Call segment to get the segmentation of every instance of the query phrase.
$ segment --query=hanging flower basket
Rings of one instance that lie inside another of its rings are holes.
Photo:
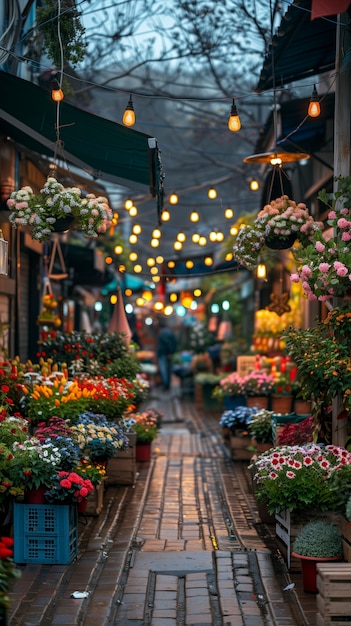
[[[310,214],[305,204],[301,203],[297,204],[284,195],[266,205],[258,214],[252,226],[247,225],[240,229],[233,247],[233,257],[249,270],[253,270],[257,267],[262,250],[266,247],[277,250],[290,248],[297,239],[303,246],[309,243],[316,231],[321,231],[323,227],[321,222],[316,222]]]
[[[105,197],[97,197],[93,194],[88,194],[85,198],[81,198],[81,190],[75,187],[66,188],[53,177],[49,177],[45,183],[39,194],[34,194],[30,186],[26,186],[12,193],[7,205],[11,212],[8,219],[14,228],[26,226],[30,226],[32,230],[31,235],[33,239],[41,242],[49,240],[53,232],[64,232],[70,229],[80,230],[89,238],[97,238],[100,234],[105,233],[111,224],[112,212]]]

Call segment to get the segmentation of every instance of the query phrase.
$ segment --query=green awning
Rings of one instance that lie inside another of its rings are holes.
[[[62,144],[57,157],[81,168],[95,178],[130,187],[150,186],[151,194],[160,197],[160,193],[159,156],[156,142],[152,137],[108,120],[76,107],[63,100],[60,104],[60,143]],[[56,118],[57,108],[51,97],[51,93],[32,83],[5,72],[0,71],[0,117],[2,129],[16,142],[37,153],[54,156],[56,143]]]

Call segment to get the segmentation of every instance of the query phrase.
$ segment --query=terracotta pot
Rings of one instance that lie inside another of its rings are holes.
[[[294,404],[294,408],[295,414],[300,415],[311,415],[312,403],[311,401],[300,399],[295,399]]]
[[[150,460],[151,456],[151,443],[138,443],[137,441],[136,448],[136,461],[139,462],[145,462]]]
[[[301,560],[301,565],[304,591],[308,593],[318,593],[317,582],[317,563],[326,562],[331,562],[342,561],[341,557],[320,558],[316,557],[311,557],[300,555],[292,551],[292,556]]]
[[[271,409],[274,413],[285,414],[290,414],[292,410],[293,396],[287,396],[281,395],[283,396],[272,394],[271,399]]]
[[[246,406],[250,408],[255,407],[259,409],[266,409],[268,408],[269,400],[268,396],[247,396],[246,399]]]

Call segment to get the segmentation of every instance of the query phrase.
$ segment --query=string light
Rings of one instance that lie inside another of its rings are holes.
[[[259,190],[259,182],[255,179],[251,179],[250,182],[249,186],[251,191],[255,191]]]
[[[124,208],[129,211],[132,207],[133,205],[133,201],[130,199],[126,199],[125,203],[124,204]]]
[[[132,98],[132,94],[130,94],[130,98],[127,105],[123,115],[123,123],[125,126],[132,127],[135,123],[136,120]]]
[[[114,253],[118,255],[123,253],[123,247],[120,245],[116,245],[114,248]]]
[[[226,219],[230,219],[233,218],[234,214],[233,210],[229,207],[225,209],[224,215]]]
[[[199,215],[197,211],[193,211],[190,215],[190,221],[193,222],[198,222],[199,220]]]
[[[58,78],[53,78],[51,86],[51,96],[53,101],[56,102],[60,102],[64,99],[64,95],[60,85],[57,79]]]
[[[136,217],[138,215],[138,211],[137,207],[133,205],[130,209],[129,211],[129,215],[132,217]]]
[[[208,198],[211,199],[216,199],[217,197],[217,192],[215,188],[211,187],[208,191]]]
[[[237,108],[235,104],[235,100],[233,99],[232,107],[231,108],[231,112],[228,121],[228,127],[230,131],[234,132],[238,132],[241,128],[241,122],[238,113]]]
[[[256,271],[257,278],[264,279],[266,278],[266,265],[263,263],[259,263]]]
[[[174,205],[178,204],[178,195],[174,192],[173,191],[170,195],[169,200],[170,204]]]
[[[312,94],[308,108],[308,114],[309,116],[314,118],[319,116],[320,114],[320,104],[318,95],[315,84],[313,88]]]
[[[167,210],[163,210],[161,214],[161,219],[164,223],[165,222],[170,220],[170,212]]]

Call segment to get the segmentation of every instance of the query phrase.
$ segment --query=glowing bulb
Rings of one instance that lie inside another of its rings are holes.
[[[169,200],[170,204],[174,205],[178,203],[178,195],[174,192],[170,194]]]
[[[155,248],[159,246],[160,244],[160,243],[159,239],[155,238],[152,238],[150,243],[151,247]]]
[[[142,266],[140,264],[136,264],[133,269],[134,269],[134,272],[137,273],[141,273],[142,271]]]
[[[186,241],[186,236],[183,232],[179,232],[177,235],[177,240],[183,243],[184,242]]]
[[[259,188],[259,183],[256,179],[252,179],[249,186],[251,191],[257,191]]]
[[[200,238],[200,235],[198,233],[194,233],[192,236],[192,239],[193,243],[198,243]]]
[[[212,257],[206,257],[204,260],[204,264],[207,266],[211,266],[213,264],[213,260]]]
[[[160,238],[162,234],[160,230],[158,229],[154,229],[152,233],[152,238]]]
[[[225,218],[229,219],[233,218],[234,214],[234,211],[229,207],[225,210],[224,214]]]
[[[230,131],[234,132],[238,132],[241,128],[241,123],[235,103],[234,98],[233,101],[230,116],[228,120],[228,127]]]
[[[51,96],[53,101],[55,102],[59,102],[63,100],[64,96],[63,92],[57,79],[56,78],[52,80],[52,85]]]
[[[165,222],[170,220],[170,212],[167,210],[163,210],[161,216],[161,220]]]
[[[218,242],[222,242],[224,239],[224,234],[220,231],[218,232],[217,233],[216,239]]]
[[[142,230],[141,226],[139,224],[135,224],[132,229],[133,233],[137,235],[141,234]]]
[[[155,259],[151,257],[149,257],[146,262],[149,267],[151,267],[155,265]]]
[[[216,199],[217,197],[217,192],[215,188],[211,187],[208,191],[208,198],[211,199]]]
[[[238,228],[234,226],[233,225],[230,229],[230,235],[235,236],[238,234]]]
[[[181,250],[183,246],[182,247],[182,242],[181,242],[178,240],[174,242],[174,249],[178,251],[180,251]]]
[[[190,214],[190,221],[193,222],[198,222],[199,220],[199,216],[198,212],[194,211]]]
[[[202,236],[199,238],[199,242],[198,242],[200,246],[205,246],[207,243],[207,241],[206,237]]]
[[[187,260],[185,266],[186,264],[186,268],[189,269],[193,268],[194,266],[194,262],[191,260]]]
[[[320,105],[318,95],[315,84],[313,90],[308,109],[308,115],[311,117],[318,117],[320,114]]]
[[[262,263],[259,263],[257,267],[256,274],[258,278],[265,279],[266,277],[266,265]]]
[[[137,207],[133,205],[130,209],[129,211],[129,215],[132,217],[136,217],[138,215],[138,211]]]
[[[133,126],[134,125],[136,120],[135,115],[133,103],[132,99],[132,95],[130,93],[130,98],[127,105],[123,115],[123,124],[129,127]]]
[[[132,233],[129,237],[129,242],[132,244],[136,244],[138,241],[138,239],[137,235],[133,234]]]
[[[126,200],[124,204],[124,208],[129,211],[133,205],[133,201],[130,199],[126,199]]]
[[[209,238],[211,242],[215,242],[217,239],[217,233],[215,231],[211,231],[209,234]]]
[[[129,255],[129,259],[132,261],[136,261],[138,258],[138,254],[135,252],[131,252]]]

